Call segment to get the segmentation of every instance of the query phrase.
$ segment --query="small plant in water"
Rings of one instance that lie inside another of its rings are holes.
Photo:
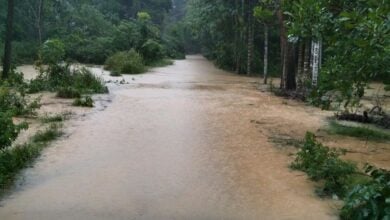
[[[90,108],[94,107],[94,103],[93,99],[89,96],[88,96],[81,98],[77,98],[73,103],[74,106],[87,107],[92,107]]]

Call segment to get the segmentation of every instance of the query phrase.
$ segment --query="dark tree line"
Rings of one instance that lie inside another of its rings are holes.
[[[292,0],[236,0],[224,1],[190,0],[187,18],[192,27],[194,37],[199,40],[202,46],[202,52],[210,59],[214,60],[220,67],[240,73],[249,75],[263,73],[265,84],[270,71],[271,75],[279,75],[281,80],[280,87],[282,91],[307,99],[318,105],[326,105],[333,101],[345,100],[347,105],[354,103],[361,98],[368,83],[373,80],[380,80],[387,84],[390,83],[390,74],[388,66],[390,62],[390,5],[387,0],[379,1]],[[331,95],[335,100],[330,100]]]
[[[81,62],[102,64],[108,57],[116,52],[133,49],[140,50],[149,39],[163,46],[165,54],[169,57],[176,58],[184,56],[184,47],[183,38],[179,38],[183,32],[177,20],[171,19],[184,11],[185,1],[176,1],[180,8],[175,9],[176,15],[173,14],[173,0],[60,0],[56,1],[48,0],[20,0],[16,1],[0,0],[0,5],[5,7],[0,7],[0,51],[4,67],[4,78],[13,64],[22,63],[31,63],[40,59],[39,51],[45,41],[52,39],[58,39],[64,43],[67,59]],[[139,18],[140,12],[148,14],[150,20],[142,22]],[[173,29],[179,33],[173,36]]]

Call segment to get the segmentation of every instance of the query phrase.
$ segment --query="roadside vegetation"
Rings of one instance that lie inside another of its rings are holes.
[[[43,149],[48,146],[49,142],[54,140],[61,136],[62,132],[61,132],[59,124],[51,124],[49,127],[33,136],[29,142],[24,144],[11,147],[4,147],[8,145],[2,145],[3,147],[0,151],[0,195],[4,193],[11,186],[20,170],[27,167],[32,164],[37,157],[39,157]],[[10,136],[8,137],[12,138],[15,136]]]
[[[390,217],[389,209],[390,205],[388,199],[390,195],[390,171],[379,169],[373,166],[367,164],[362,171],[353,163],[340,158],[345,152],[341,149],[330,148],[321,144],[316,140],[315,135],[311,133],[307,133],[304,142],[296,156],[295,161],[291,164],[291,168],[305,172],[311,180],[320,182],[321,187],[316,192],[322,196],[331,196],[334,198],[339,198],[344,200],[344,205],[341,211],[340,217],[347,220],[358,219],[386,219]]]
[[[390,141],[390,131],[383,129],[372,127],[357,125],[353,126],[349,126],[341,124],[339,122],[332,120],[329,125],[328,132],[330,134],[335,134],[342,135],[359,138],[364,140],[377,141]]]

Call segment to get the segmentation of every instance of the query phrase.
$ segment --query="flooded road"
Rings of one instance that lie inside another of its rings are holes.
[[[34,166],[23,173],[20,184],[15,191],[1,202],[0,219],[87,219],[128,219],[155,220],[188,219],[199,220],[230,219],[234,220],[269,219],[337,219],[337,214],[331,202],[319,200],[313,192],[314,187],[302,173],[290,171],[288,167],[291,158],[268,143],[268,136],[277,131],[281,134],[295,132],[299,135],[321,122],[318,116],[314,116],[310,109],[302,106],[283,106],[282,100],[256,90],[256,78],[249,78],[233,75],[217,69],[209,62],[198,56],[189,56],[187,60],[176,61],[175,65],[156,69],[147,74],[125,77],[129,84],[113,87],[112,92],[114,97],[111,104],[103,111],[96,112],[76,122],[69,136],[52,144]],[[295,131],[292,126],[300,127],[300,131]]]

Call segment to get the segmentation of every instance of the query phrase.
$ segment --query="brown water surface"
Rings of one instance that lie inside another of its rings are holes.
[[[314,187],[302,173],[290,171],[288,167],[291,158],[270,144],[267,137],[274,131],[303,135],[304,131],[322,123],[322,114],[307,107],[284,105],[282,100],[256,90],[257,79],[233,75],[217,69],[209,62],[198,56],[189,56],[187,60],[176,61],[175,65],[156,69],[147,74],[123,77],[129,84],[118,86],[111,85],[114,97],[111,104],[103,111],[97,111],[83,119],[78,119],[66,138],[56,142],[46,150],[34,167],[26,170],[21,176],[17,190],[1,202],[0,219],[27,219],[32,220],[57,219],[143,219],[147,220],[190,219],[198,220],[231,219],[243,220],[260,219],[337,219],[333,203],[319,199],[313,192]],[[98,68],[91,68],[97,73],[102,72],[108,80],[108,74]],[[295,132],[293,125],[300,128]]]

